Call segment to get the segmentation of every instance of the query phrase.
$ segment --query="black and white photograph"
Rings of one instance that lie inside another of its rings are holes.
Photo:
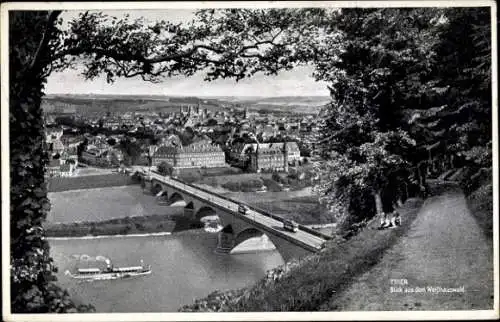
[[[2,92],[2,309],[4,321],[75,321],[256,320],[487,319],[499,319],[498,254],[498,117],[496,21],[496,3],[488,1],[224,2],[77,2],[3,3],[1,8]]]

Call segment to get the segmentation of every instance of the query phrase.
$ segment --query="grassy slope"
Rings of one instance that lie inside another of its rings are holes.
[[[381,231],[374,228],[379,223],[375,220],[365,229],[348,241],[330,241],[331,244],[318,254],[312,255],[298,262],[291,262],[268,273],[268,276],[250,288],[226,293],[215,292],[204,299],[197,301],[192,305],[183,307],[181,311],[315,311],[330,300],[335,294],[340,292],[347,287],[354,277],[367,271],[377,263],[386,251],[395,244],[400,237],[408,231],[412,222],[416,217],[422,202],[416,199],[409,199],[400,211],[404,221],[404,225],[398,229]]]
[[[477,169],[464,167],[455,172],[455,174],[445,179],[450,180],[452,178],[459,184],[466,196],[467,204],[470,211],[478,224],[484,232],[485,236],[491,240],[493,233],[493,205],[492,168],[485,168]]]
[[[450,180],[453,176],[455,181],[459,184],[466,196],[467,203],[468,207],[476,221],[483,231],[486,237],[491,240],[493,236],[493,205],[492,168],[487,168],[475,169],[464,167],[455,172],[455,174],[445,179]]]
[[[493,192],[492,183],[490,182],[483,185],[478,189],[470,194],[467,198],[467,203],[470,210],[472,214],[476,220],[478,224],[484,232],[487,238],[492,239],[493,235]]]
[[[491,242],[487,242],[467,207],[463,192],[457,187],[451,187],[444,192],[427,199],[408,233],[401,237],[397,244],[384,254],[380,262],[366,273],[356,277],[350,284],[346,291],[331,299],[330,303],[325,304],[317,310],[325,309],[339,311],[401,311],[416,310],[421,311],[444,310],[466,310],[493,309],[493,251]],[[432,293],[427,286],[437,286],[454,288],[463,287],[465,292],[453,293]],[[409,282],[400,292],[390,292],[391,279],[403,278]],[[413,288],[414,292],[403,292],[404,288]]]

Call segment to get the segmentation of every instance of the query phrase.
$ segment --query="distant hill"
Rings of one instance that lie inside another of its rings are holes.
[[[259,110],[302,113],[315,113],[319,108],[330,101],[329,97],[325,96],[293,96],[271,97],[233,97],[229,96],[213,97],[192,97],[152,95],[98,95],[50,94],[45,96],[42,102],[42,106],[45,112],[76,113],[124,112],[131,111],[142,111],[169,112],[178,111],[180,106],[199,105],[212,111],[219,110],[229,107],[243,108],[247,107],[252,110]]]
[[[279,96],[275,97],[235,96],[234,97],[228,96],[222,96],[218,97],[212,97],[221,101],[231,102],[240,106],[246,106],[252,110],[281,111],[300,113],[315,113],[323,106],[330,102],[331,100],[329,96]]]
[[[91,113],[110,112],[114,113],[132,111],[169,112],[178,111],[181,106],[200,105],[201,108],[206,108],[210,110],[218,110],[222,109],[219,102],[206,100],[194,97],[178,97],[134,95],[75,95],[67,94],[65,95],[48,95],[43,98],[42,107],[45,112],[76,113]]]
[[[330,96],[277,96],[273,97],[257,96],[215,96],[210,98],[231,102],[249,103],[254,104],[256,103],[267,104],[303,105],[305,104],[310,105],[321,104],[326,103],[330,101]],[[203,98],[209,98],[208,96]]]

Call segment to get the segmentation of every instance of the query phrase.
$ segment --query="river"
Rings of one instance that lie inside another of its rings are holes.
[[[119,237],[88,239],[50,239],[51,254],[60,271],[56,274],[60,285],[68,290],[76,302],[93,304],[98,312],[174,312],[184,305],[193,303],[194,299],[203,297],[216,290],[236,289],[250,285],[265,276],[266,271],[282,264],[283,260],[277,251],[257,251],[227,255],[215,253],[217,234],[205,232],[183,232],[165,236]],[[143,194],[139,186],[127,186],[62,192],[49,194],[52,204],[52,210],[48,217],[49,222],[62,222],[107,219],[126,216],[178,212],[180,207],[159,206],[154,196]],[[145,264],[151,264],[153,271],[151,275],[122,280],[85,282],[72,279],[64,273],[68,270],[73,271],[78,268],[102,266],[104,262],[95,260],[98,255],[110,258],[116,266],[136,266],[143,260]]]
[[[190,304],[197,298],[204,297],[213,291],[235,289],[250,285],[265,276],[265,272],[283,263],[282,259],[277,251],[271,251],[225,255],[215,253],[217,234],[181,234],[177,235],[149,237],[128,237],[97,239],[50,240],[51,253],[59,269],[58,276],[59,284],[68,290],[77,302],[93,304],[98,312],[175,312],[183,305]],[[93,260],[98,256],[110,257],[116,266],[138,265],[141,259],[147,264],[151,264],[153,271],[151,275],[121,280],[86,282],[72,279],[63,272],[78,268],[101,266],[105,264]]]

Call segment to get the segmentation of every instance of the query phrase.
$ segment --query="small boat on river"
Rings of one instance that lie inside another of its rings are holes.
[[[106,260],[107,266],[105,269],[95,268],[79,268],[76,273],[72,273],[68,270],[64,273],[75,279],[92,280],[110,280],[126,278],[151,274],[152,270],[150,265],[145,266],[142,261],[140,266],[120,267],[114,267],[109,260],[107,262]]]

